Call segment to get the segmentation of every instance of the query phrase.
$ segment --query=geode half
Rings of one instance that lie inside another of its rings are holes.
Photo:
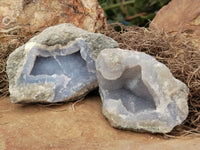
[[[96,61],[97,77],[98,79],[100,92],[103,104],[103,113],[113,127],[139,131],[147,131],[155,133],[165,133],[169,132],[177,125],[182,123],[186,118],[188,114],[187,96],[189,91],[186,85],[182,82],[174,78],[170,71],[166,66],[147,54],[140,52],[117,49],[106,49],[101,51]]]
[[[94,62],[99,52],[105,48],[109,48],[118,47],[118,44],[112,39],[101,34],[88,32],[73,25],[64,23],[59,25],[50,27],[46,29],[38,35],[29,40],[26,44],[20,47],[10,54],[7,63],[7,73],[9,80],[9,89],[11,101],[14,103],[45,102],[56,102],[76,100],[86,95],[90,91],[94,89],[98,86],[97,82],[95,64]]]

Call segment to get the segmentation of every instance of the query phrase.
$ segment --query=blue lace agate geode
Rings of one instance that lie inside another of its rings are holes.
[[[71,24],[63,24],[48,28],[25,44],[25,45],[15,50],[9,57],[7,64],[7,72],[9,79],[9,88],[11,100],[13,103],[44,102],[56,102],[76,100],[79,99],[98,86],[97,81],[94,61],[100,51],[107,47],[117,47],[118,45],[114,40],[101,34],[91,33],[76,27]]]
[[[139,131],[145,131],[161,133],[165,133],[169,132],[177,125],[181,124],[186,118],[188,114],[187,96],[189,91],[186,85],[182,82],[174,78],[169,69],[163,64],[155,60],[156,59],[145,53],[127,50],[122,50],[117,48],[115,49],[105,49],[101,51],[96,61],[97,78],[99,83],[99,88],[103,105],[103,113],[109,121],[113,127]]]
[[[67,48],[59,49],[59,48],[52,51],[46,49],[42,49],[38,46],[32,47],[27,57],[27,61],[23,69],[21,76],[19,80],[19,84],[34,83],[53,83],[55,87],[54,97],[51,102],[56,102],[63,101],[67,99],[71,99],[77,92],[81,93],[82,92],[87,92],[83,88],[89,88],[90,85],[93,88],[97,86],[96,79],[94,63],[92,59],[88,56],[87,49],[87,45],[84,41],[79,39],[74,44]]]

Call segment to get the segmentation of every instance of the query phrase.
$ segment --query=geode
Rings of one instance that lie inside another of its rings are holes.
[[[112,126],[119,128],[140,131],[147,131],[155,133],[165,133],[169,132],[177,125],[182,123],[186,118],[188,114],[187,96],[189,91],[186,85],[182,82],[174,78],[170,71],[166,66],[147,54],[140,52],[117,49],[106,49],[101,51],[96,61],[97,76],[99,84],[99,89],[103,104],[103,113],[107,119],[108,119]]]
[[[95,65],[94,61],[100,51],[106,48],[111,48],[118,47],[118,44],[112,39],[101,34],[88,32],[73,25],[64,23],[59,25],[50,27],[46,29],[38,35],[29,40],[26,44],[20,47],[10,54],[7,63],[7,70],[6,70],[9,80],[9,89],[11,101],[14,103],[45,102],[56,102],[76,100],[86,95],[90,91],[98,87],[97,81]]]

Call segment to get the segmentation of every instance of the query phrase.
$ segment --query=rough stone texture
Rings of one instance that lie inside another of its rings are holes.
[[[93,32],[103,27],[107,24],[105,16],[103,10],[99,5],[97,0],[47,0],[49,1],[43,0],[0,0],[0,32],[16,32],[16,30],[24,29],[28,32],[34,33],[35,32],[40,31],[46,27],[62,23],[71,23],[79,27],[89,31]]]
[[[111,127],[101,112],[102,106],[100,96],[89,96],[83,101],[76,104],[73,111],[72,103],[57,106],[45,107],[42,105],[13,105],[8,98],[2,99],[0,101],[0,150],[134,150],[198,150],[200,146],[200,137],[186,137],[170,139],[164,139],[161,135],[143,134],[120,130]]]
[[[150,25],[150,28],[154,29],[155,27],[156,31],[161,31],[163,30],[168,33],[172,34],[176,34],[177,32],[182,33],[184,33],[186,37],[196,45],[200,50],[200,42],[199,38],[200,34],[200,0],[172,0],[169,4],[160,9],[153,20]]]
[[[156,25],[160,28],[163,28],[165,31],[170,32],[176,32],[180,31],[185,32],[194,32],[199,35],[200,35],[200,0],[173,0],[167,5],[160,9],[155,17],[151,23],[150,26]]]
[[[90,91],[97,87],[97,81],[95,71],[95,65],[94,61],[100,51],[106,48],[111,48],[118,47],[118,44],[112,39],[101,34],[92,33],[79,28],[71,24],[63,24],[53,26],[46,29],[43,32],[29,40],[26,44],[20,47],[10,54],[7,63],[7,70],[6,70],[9,80],[9,87],[10,97],[13,103],[44,102],[55,102],[76,100],[86,95]]]
[[[187,96],[189,91],[186,85],[173,77],[168,68],[163,64],[157,61],[152,57],[144,53],[118,49],[106,49],[101,51],[96,61],[97,76],[99,84],[100,92],[103,104],[103,113],[108,119],[112,126],[119,128],[141,131],[146,131],[160,133],[166,133],[171,131],[173,127],[183,122],[186,118],[188,114]]]

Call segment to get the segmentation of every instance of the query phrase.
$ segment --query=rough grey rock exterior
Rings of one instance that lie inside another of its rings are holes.
[[[76,100],[86,95],[90,91],[98,86],[96,77],[94,61],[100,51],[106,48],[111,48],[118,47],[117,42],[112,39],[101,34],[88,32],[73,25],[64,23],[59,25],[50,27],[46,29],[38,35],[29,40],[26,44],[20,47],[10,54],[7,63],[7,70],[6,70],[9,80],[9,89],[11,101],[14,103],[45,102],[56,102]]]
[[[189,91],[186,85],[182,82],[174,78],[169,69],[163,64],[157,61],[152,57],[144,53],[133,51],[117,49],[106,49],[101,51],[96,61],[97,76],[99,84],[99,88],[103,104],[103,113],[113,127],[139,131],[147,131],[155,133],[165,133],[169,132],[177,125],[181,124],[186,119],[188,112],[187,96]]]

